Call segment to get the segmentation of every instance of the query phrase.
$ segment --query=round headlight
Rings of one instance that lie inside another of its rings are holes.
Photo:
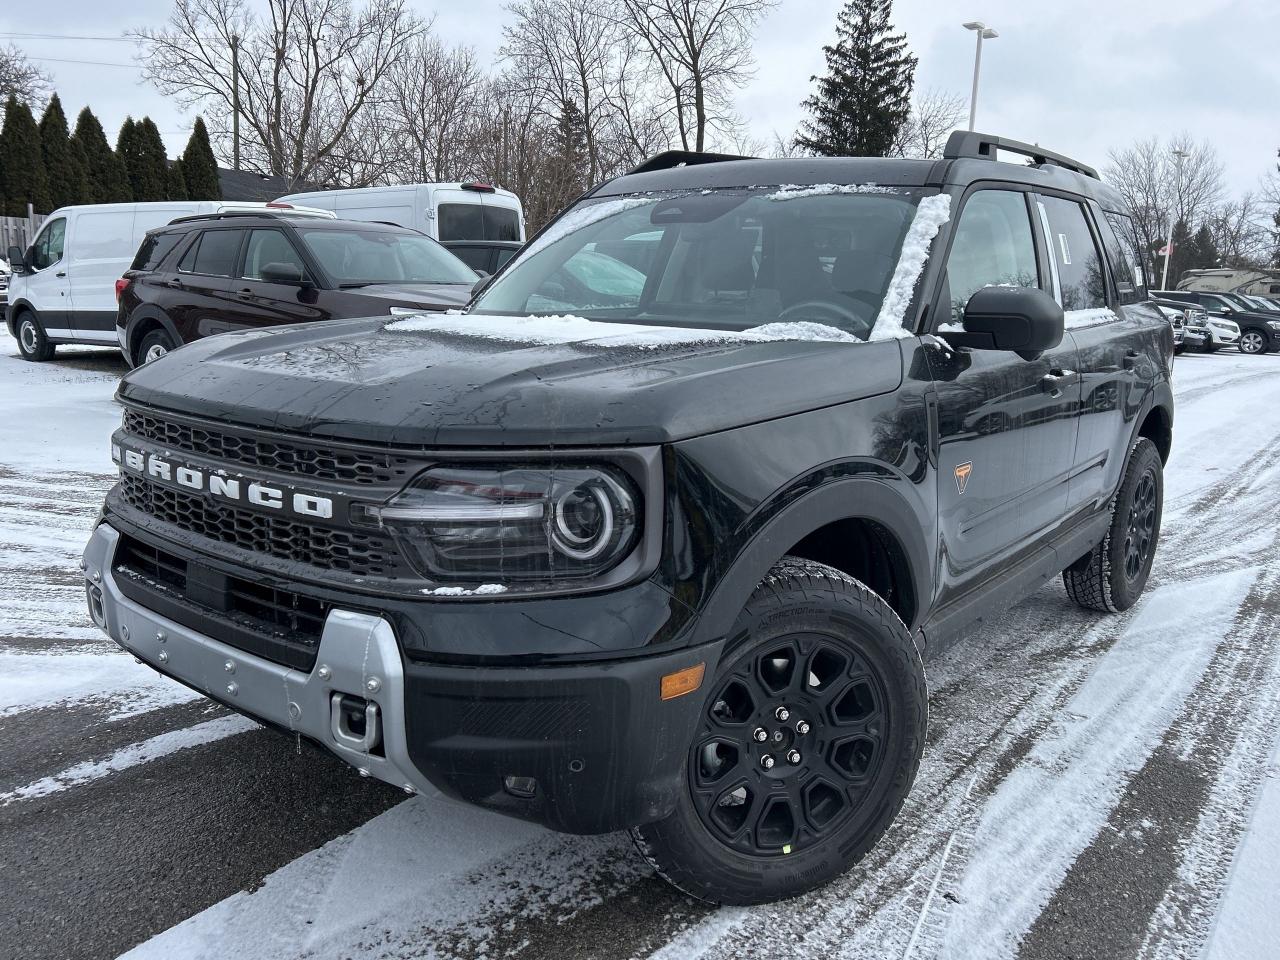
[[[614,514],[608,491],[602,485],[581,485],[562,494],[555,502],[552,541],[557,550],[576,560],[591,560],[609,545],[614,533]]]

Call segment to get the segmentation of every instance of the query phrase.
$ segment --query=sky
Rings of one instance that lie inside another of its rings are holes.
[[[1054,149],[1101,168],[1109,151],[1152,136],[1166,137],[1184,130],[1215,145],[1224,163],[1228,187],[1236,194],[1255,188],[1259,178],[1276,164],[1280,136],[1280,4],[1272,0],[962,0],[897,0],[892,18],[919,60],[915,84],[969,97],[975,38],[961,23],[980,18],[1001,35],[984,43],[977,129]],[[126,115],[149,114],[157,122],[172,156],[181,152],[193,119],[141,81],[130,43],[107,40],[14,38],[13,33],[116,37],[129,28],[161,25],[173,0],[135,0],[126,6],[91,0],[62,0],[22,18],[8,4],[0,15],[0,44],[12,39],[52,75],[70,117],[89,103],[112,138]],[[823,70],[822,45],[832,41],[839,0],[781,0],[755,33],[755,77],[740,93],[736,105],[755,138],[772,143],[774,131],[789,138],[804,115],[799,103],[811,92],[810,76]],[[446,41],[473,45],[484,63],[496,61],[505,14],[502,0],[408,0],[417,13],[435,17],[435,29]]]

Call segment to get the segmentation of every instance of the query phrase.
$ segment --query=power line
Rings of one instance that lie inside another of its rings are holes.
[[[52,40],[105,41],[134,43],[139,42],[133,38],[116,36],[90,35],[75,35],[44,33],[0,32],[0,38],[7,39],[42,40]]]
[[[142,65],[138,64],[130,64],[118,62],[108,62],[72,59],[66,59],[32,56],[30,59],[42,62],[48,62],[122,68],[131,69],[143,69]]]

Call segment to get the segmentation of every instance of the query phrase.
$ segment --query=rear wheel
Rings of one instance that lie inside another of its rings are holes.
[[[56,348],[54,344],[50,342],[39,321],[31,311],[24,311],[17,316],[17,332],[16,336],[20,353],[23,359],[34,362],[43,362],[52,358]]]
[[[1111,523],[1101,544],[1063,571],[1064,584],[1070,597],[1083,607],[1108,612],[1118,612],[1130,608],[1143,592],[1150,572],[1159,538],[1163,496],[1162,461],[1153,442],[1141,437],[1133,448],[1119,489],[1113,501]]]
[[[910,634],[892,609],[865,585],[835,569],[815,562],[784,558],[758,586],[739,617],[714,680],[686,762],[685,788],[674,812],[665,819],[632,830],[638,850],[669,882],[697,898],[718,903],[751,904],[790,898],[832,880],[861,858],[883,835],[908,795],[920,760],[927,720],[927,693],[922,662]]]
[[[176,348],[177,345],[171,335],[165,329],[158,329],[150,332],[143,338],[137,349],[137,360],[139,365],[147,363],[159,358]]]
[[[1249,330],[1242,333],[1239,343],[1238,348],[1241,353],[1250,354],[1258,354],[1265,353],[1267,349],[1267,343],[1266,339],[1260,332],[1253,330]]]

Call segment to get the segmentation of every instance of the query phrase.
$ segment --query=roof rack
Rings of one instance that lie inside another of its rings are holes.
[[[629,175],[673,168],[684,165],[742,160],[754,158],[736,155],[676,150],[672,150],[657,154],[645,160],[627,173]]]
[[[262,208],[258,209],[241,208],[200,214],[194,214],[176,218],[168,223],[174,224],[205,220],[216,220],[220,219],[251,216],[256,217],[279,217],[298,216],[311,218],[317,216],[307,211]]]
[[[1101,179],[1096,169],[1060,154],[1018,141],[970,131],[955,131],[950,136],[945,146],[943,155],[945,159],[967,158],[997,160],[996,151],[1001,150],[1028,157],[1036,165],[1047,164],[1057,166],[1094,179]]]

